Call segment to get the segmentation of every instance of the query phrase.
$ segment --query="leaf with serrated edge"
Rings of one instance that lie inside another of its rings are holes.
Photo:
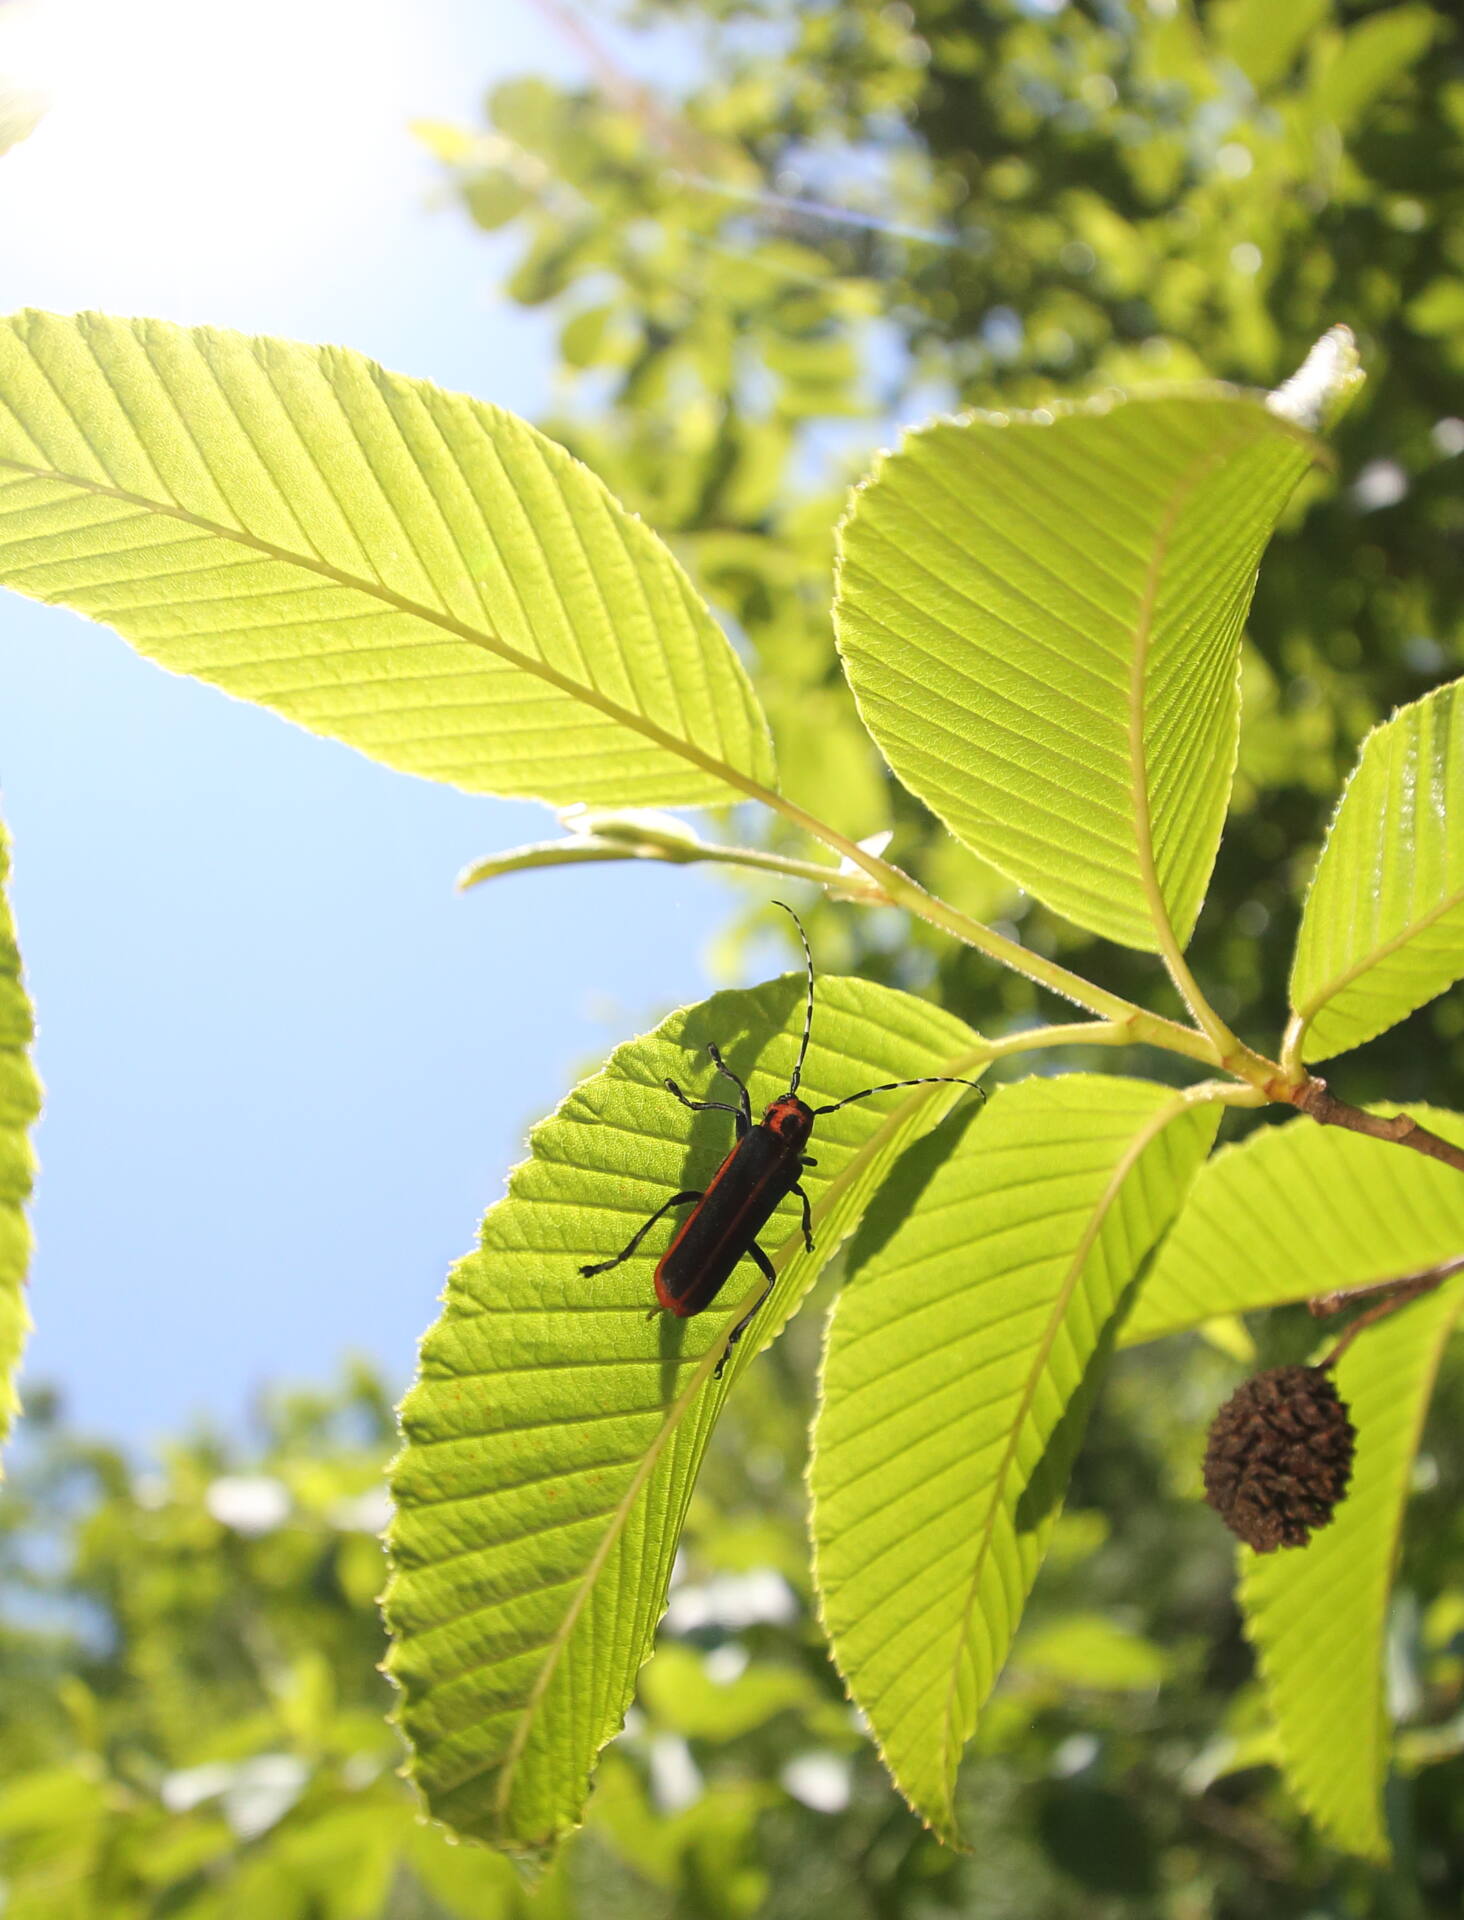
[[[1367,737],[1324,844],[1304,908],[1291,978],[1290,1001],[1303,1032],[1302,1056],[1315,1062],[1360,1045],[1439,994],[1464,974],[1464,682],[1454,682],[1401,709]]]
[[[1146,1279],[1120,1336],[1125,1346],[1196,1325],[1215,1316],[1268,1307],[1407,1275],[1464,1254],[1464,1184],[1457,1171],[1430,1157],[1300,1116],[1284,1125],[1262,1129],[1217,1153],[1206,1165]],[[1411,1105],[1411,1117],[1449,1141],[1464,1147],[1464,1115]]]
[[[713,803],[772,781],[768,732],[749,683],[729,644],[665,545],[563,449],[505,411],[386,371],[355,352],[157,322],[23,313],[0,322],[0,583],[108,624],[159,665],[206,680],[397,768],[474,791],[601,805]]]
[[[33,1182],[34,1160],[27,1133],[40,1110],[40,1088],[28,1056],[35,1027],[22,979],[20,959],[6,889],[9,873],[9,839],[0,826],[0,1440],[6,1436],[19,1405],[14,1382],[30,1321],[23,1290],[32,1240],[24,1209]]]
[[[915,1148],[867,1218],[830,1324],[811,1472],[817,1585],[835,1658],[903,1794],[943,1839],[956,1838],[954,1791],[959,1759],[1002,1664],[1056,1515],[1110,1322],[1123,1294],[1179,1203],[1217,1128],[1218,1108],[1190,1105],[1174,1090],[1132,1080],[1077,1075],[1008,1085],[929,1177],[915,1210],[898,1219],[899,1188],[922,1180],[930,1147]]]
[[[817,1122],[805,1184],[813,1203],[817,1254],[803,1254],[797,1202],[787,1201],[762,1238],[780,1269],[779,1285],[718,1383],[709,1378],[729,1330],[762,1286],[749,1262],[708,1312],[690,1319],[648,1321],[654,1263],[675,1229],[669,1220],[629,1264],[585,1279],[579,1265],[611,1255],[672,1192],[703,1185],[733,1139],[728,1114],[688,1115],[661,1085],[669,1075],[696,1097],[722,1098],[705,1049],[714,1039],[751,1088],[755,1110],[786,1089],[802,1031],[804,978],[793,974],[754,991],[721,993],[624,1047],[531,1135],[532,1157],[512,1174],[508,1196],[485,1217],[481,1248],[452,1273],[442,1317],[424,1340],[419,1375],[402,1408],[406,1445],[394,1468],[393,1573],[384,1605],[394,1637],[387,1668],[403,1692],[401,1720],[413,1748],[412,1771],[433,1813],[461,1831],[504,1847],[535,1848],[578,1821],[596,1752],[619,1726],[664,1603],[673,1554],[698,1461],[726,1391],[785,1320],[905,1146],[965,1097],[960,1088],[933,1086],[856,1104]],[[814,1106],[871,1085],[929,1073],[966,1072],[982,1057],[979,1038],[955,1018],[909,996],[861,980],[822,978],[802,1092]]]
[[[1316,444],[1257,400],[1215,389],[1020,415],[978,415],[917,430],[861,487],[840,530],[836,623],[839,648],[863,718],[899,778],[981,857],[1078,924],[1138,949],[1186,943],[1207,886],[1231,788],[1238,729],[1237,649],[1261,551]]]
[[[1380,1806],[1390,1744],[1383,1690],[1387,1608],[1414,1459],[1442,1350],[1464,1304],[1464,1285],[1456,1281],[1389,1317],[1359,1337],[1337,1365],[1336,1385],[1358,1431],[1352,1483],[1333,1520],[1304,1548],[1261,1556],[1241,1548],[1243,1609],[1279,1741],[1280,1762],[1294,1796],[1339,1847],[1382,1861],[1390,1852]]]

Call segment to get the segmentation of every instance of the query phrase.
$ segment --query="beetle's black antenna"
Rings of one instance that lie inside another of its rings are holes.
[[[977,1083],[959,1077],[947,1076],[923,1076],[896,1083],[889,1083],[861,1090],[838,1101],[812,1110],[818,1116],[836,1111],[842,1107],[873,1094],[926,1084],[958,1084],[971,1088],[981,1094],[983,1103],[987,1097],[985,1089]]]
[[[790,914],[797,929],[805,956],[807,971],[807,1003],[805,1023],[798,1059],[792,1074],[789,1087],[790,1095],[797,1092],[810,1041],[814,1004],[814,966],[806,934],[796,913],[785,902],[773,901]]]

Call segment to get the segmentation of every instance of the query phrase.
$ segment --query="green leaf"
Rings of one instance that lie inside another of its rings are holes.
[[[862,715],[897,776],[981,857],[1081,926],[1145,951],[1187,941],[1208,882],[1229,795],[1238,732],[1237,649],[1261,551],[1316,444],[1263,404],[1219,389],[1015,415],[977,415],[919,430],[879,464],[842,525],[836,615],[839,645]]]
[[[1401,710],[1369,734],[1335,815],[1305,902],[1289,992],[1306,1061],[1317,1061],[1358,1045],[1398,1022],[1464,974],[1464,685],[1454,681]]]
[[[1216,1315],[1267,1307],[1403,1276],[1464,1254],[1464,1183],[1455,1169],[1412,1150],[1299,1117],[1283,1126],[1265,1128],[1216,1154],[1203,1169],[1123,1328],[1123,1344],[1131,1344],[1198,1324]],[[1409,1110],[1415,1120],[1464,1147],[1464,1115],[1418,1106]]]
[[[663,1644],[641,1680],[641,1700],[656,1724],[693,1739],[725,1742],[740,1738],[783,1712],[813,1713],[821,1700],[808,1672],[789,1665],[759,1663],[728,1684],[709,1678],[703,1658],[689,1647]]]
[[[817,1254],[803,1253],[796,1201],[787,1201],[762,1237],[782,1274],[776,1291],[718,1383],[710,1376],[732,1326],[762,1285],[748,1262],[704,1316],[650,1321],[653,1266],[674,1228],[655,1230],[637,1258],[606,1274],[582,1279],[580,1264],[611,1256],[672,1192],[705,1185],[733,1138],[727,1114],[688,1115],[661,1085],[669,1075],[696,1097],[722,1098],[705,1049],[715,1039],[760,1106],[787,1088],[803,1025],[803,977],[794,974],[753,991],[721,993],[625,1046],[531,1135],[531,1153],[483,1224],[481,1249],[456,1268],[401,1416],[407,1444],[394,1469],[393,1573],[385,1605],[394,1640],[387,1667],[404,1693],[400,1717],[413,1747],[412,1770],[434,1814],[463,1832],[509,1848],[543,1845],[579,1819],[594,1755],[619,1726],[664,1603],[675,1545],[701,1453],[726,1392],[785,1320],[906,1145],[964,1097],[959,1088],[929,1087],[857,1104],[819,1120],[805,1183],[814,1207]],[[918,1000],[862,980],[822,979],[802,1090],[814,1106],[879,1082],[962,1069],[980,1054],[980,1040],[957,1020]]]
[[[1132,1080],[1074,1075],[1008,1085],[942,1162],[930,1142],[910,1154],[851,1249],[849,1275],[830,1324],[812,1470],[817,1585],[836,1660],[903,1794],[943,1839],[954,1839],[957,1764],[1003,1661],[1051,1531],[1117,1305],[1181,1199],[1216,1130],[1219,1109],[1195,1106],[1172,1090]]]
[[[566,865],[614,862],[661,856],[644,854],[631,843],[596,839],[592,836],[573,835],[553,841],[528,844],[485,857],[462,871],[457,880],[458,889],[467,890],[488,880],[516,873]]]
[[[1110,1691],[1156,1689],[1168,1675],[1171,1663],[1163,1650],[1151,1641],[1098,1614],[1079,1613],[1062,1616],[1020,1637],[1013,1657],[1024,1673],[1054,1680],[1066,1687]]]
[[[20,958],[6,890],[9,873],[9,839],[0,826],[0,1440],[6,1436],[19,1405],[14,1382],[30,1321],[23,1290],[32,1241],[23,1209],[31,1190],[35,1165],[27,1131],[41,1109],[40,1087],[28,1058],[35,1024],[22,981]]]
[[[465,890],[486,881],[513,873],[563,865],[647,859],[682,865],[727,852],[723,849],[707,849],[694,829],[679,817],[646,809],[612,812],[581,808],[564,809],[559,818],[568,831],[560,840],[525,845],[476,861],[458,876],[458,887]]]
[[[107,623],[165,668],[193,674],[403,770],[482,792],[611,805],[711,803],[773,777],[765,725],[736,656],[668,550],[579,463],[512,414],[390,373],[352,352],[147,321],[23,314],[0,323],[0,582]]]
[[[454,1920],[524,1920],[527,1913],[535,1920],[574,1920],[578,1902],[563,1891],[564,1867],[559,1861],[551,1864],[546,1875],[536,1883],[533,1905],[529,1905],[522,1882],[513,1864],[477,1848],[460,1846],[439,1826],[415,1820],[403,1847],[403,1860],[413,1878],[430,1897],[426,1912],[435,1920],[440,1913]],[[400,1904],[409,1914],[412,1910],[403,1898]]]
[[[1411,4],[1375,14],[1351,27],[1314,93],[1316,113],[1345,131],[1350,130],[1374,101],[1425,54],[1438,30],[1439,18],[1433,6]]]
[[[1456,336],[1464,330],[1464,281],[1453,275],[1433,279],[1407,303],[1406,315],[1408,324],[1414,331],[1445,339]]]
[[[1414,1458],[1442,1351],[1464,1303],[1464,1284],[1455,1281],[1368,1329],[1337,1365],[1337,1391],[1351,1413],[1358,1435],[1353,1479],[1333,1521],[1304,1548],[1259,1556],[1242,1547],[1242,1596],[1249,1636],[1257,1649],[1262,1680],[1278,1736],[1281,1765],[1294,1795],[1337,1846],[1382,1861],[1389,1852],[1381,1805],[1390,1741],[1383,1691],[1386,1615]]]
[[[1286,7],[1278,7],[1273,0],[1236,0],[1223,10],[1214,8],[1212,15],[1219,44],[1258,90],[1264,92],[1287,74],[1310,36],[1332,13],[1332,0],[1291,0]]]

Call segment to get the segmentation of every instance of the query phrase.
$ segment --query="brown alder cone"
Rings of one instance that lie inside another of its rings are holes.
[[[1329,1524],[1350,1480],[1356,1433],[1328,1372],[1321,1368],[1294,1365],[1273,1368],[1243,1383],[1219,1411],[1211,1427],[1204,1465],[1206,1499],[1234,1533],[1258,1552],[1306,1545],[1313,1530]]]

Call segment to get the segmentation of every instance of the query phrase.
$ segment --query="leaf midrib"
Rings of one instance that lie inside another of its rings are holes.
[[[1320,1012],[1365,973],[1381,965],[1393,954],[1464,903],[1464,887],[1460,887],[1421,918],[1408,922],[1394,937],[1371,949],[1350,968],[1338,975],[1294,1011],[1301,1018],[1303,1035]]]
[[[360,577],[315,556],[307,556],[271,542],[245,529],[226,526],[175,504],[93,481],[57,468],[41,467],[0,455],[0,468],[35,479],[71,487],[91,497],[110,499],[177,522],[370,597],[411,618],[419,619],[536,677],[575,700],[598,710],[607,718],[639,734],[754,799],[772,803],[773,795],[759,782],[683,738],[671,734],[644,715],[620,705],[592,687],[563,674],[543,660],[521,652],[493,631],[474,628],[449,614],[410,599],[374,579]]]
[[[1141,1154],[1162,1129],[1194,1102],[1183,1093],[1166,1103],[1135,1133],[1116,1165],[1074,1253],[1023,1386],[1021,1399],[1008,1431],[1007,1442],[993,1479],[984,1517],[977,1538],[976,1553],[947,1686],[941,1740],[942,1780],[948,1782],[952,1774],[952,1748],[957,1697],[957,1676],[960,1653],[969,1642],[972,1617],[986,1564],[994,1541],[997,1517],[1003,1508],[1006,1483],[1051,1351],[1096,1240],[1108,1213]],[[948,1802],[949,1788],[942,1788]]]
[[[1141,888],[1160,953],[1172,964],[1183,956],[1158,879],[1149,797],[1145,728],[1148,664],[1160,584],[1178,520],[1203,478],[1245,444],[1245,436],[1235,436],[1197,455],[1189,470],[1177,479],[1155,537],[1141,595],[1130,668],[1127,730],[1129,779],[1134,811],[1135,842]]]
[[[616,1507],[556,1633],[546,1645],[547,1655],[523,1708],[504,1756],[499,1763],[493,1803],[495,1826],[502,1832],[517,1766],[533,1732],[534,1718],[585,1605],[633,1509],[668,1444],[717,1361],[722,1344],[715,1340],[667,1415]],[[898,1126],[928,1101],[942,1097],[934,1092],[913,1093],[856,1152],[829,1184],[812,1214],[815,1221],[822,1218]],[[801,1243],[801,1232],[794,1232],[783,1244],[777,1264],[779,1281]],[[763,1286],[761,1279],[736,1309],[739,1315],[750,1308]],[[476,1767],[445,1790],[454,1792],[488,1767]],[[957,1068],[968,1065],[972,1049],[953,1062]],[[742,1370],[734,1366],[724,1397]],[[977,1060],[984,1063],[985,1054],[977,1052]]]

